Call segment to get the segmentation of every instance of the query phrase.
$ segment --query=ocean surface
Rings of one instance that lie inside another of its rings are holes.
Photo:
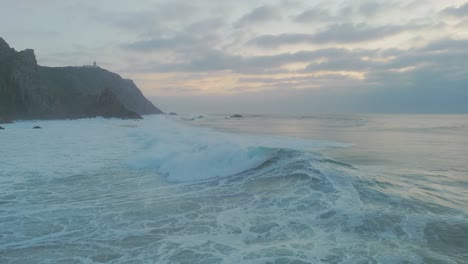
[[[27,121],[4,125],[5,130],[0,130],[0,263],[189,263],[193,264],[240,263],[296,264],[305,263],[468,263],[468,115],[327,115],[305,116],[246,116],[242,118],[227,118],[223,115],[203,116],[146,116],[145,120],[87,119],[68,121]],[[31,128],[37,125],[43,126],[38,131]]]

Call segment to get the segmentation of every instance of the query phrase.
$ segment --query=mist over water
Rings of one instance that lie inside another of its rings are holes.
[[[240,119],[226,119],[222,116],[209,116],[199,119],[176,117],[153,116],[141,121],[92,119],[72,121],[20,122],[6,126],[0,134],[0,263],[341,263],[464,263],[468,258],[468,195],[467,166],[464,161],[468,154],[468,120],[466,116],[336,116],[279,117],[255,116]],[[30,128],[39,123],[44,129],[35,131]]]

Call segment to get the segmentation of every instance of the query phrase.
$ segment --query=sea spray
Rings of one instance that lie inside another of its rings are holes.
[[[257,167],[271,158],[281,149],[290,149],[311,151],[329,147],[344,147],[348,144],[333,142],[325,142],[295,138],[268,136],[237,135],[232,133],[222,133],[210,129],[185,125],[169,119],[158,117],[152,119],[138,130],[129,134],[135,141],[140,142],[140,151],[128,160],[128,164],[135,169],[150,169],[165,175],[169,181],[180,182],[187,182],[213,178],[230,176]]]
[[[465,178],[442,177],[444,170],[420,175],[394,174],[398,166],[377,173],[364,170],[353,162],[329,159],[321,150],[339,147],[344,144],[290,138],[218,132],[208,129],[184,125],[161,117],[148,117],[142,121],[91,119],[72,121],[41,121],[42,131],[31,131],[34,122],[20,122],[10,125],[0,137],[0,263],[48,263],[52,262],[75,263],[286,263],[463,263],[466,259],[468,225],[467,220]],[[432,186],[441,186],[445,195],[438,199],[439,190]],[[358,136],[368,140],[367,127]],[[448,191],[456,193],[459,200],[453,198]],[[190,168],[187,172],[178,167]],[[406,181],[413,183],[409,189]]]

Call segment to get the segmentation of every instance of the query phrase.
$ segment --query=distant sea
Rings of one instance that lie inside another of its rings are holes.
[[[200,263],[254,263],[289,264],[312,263],[468,263],[468,115],[321,115],[287,116],[246,115],[241,118],[229,118],[225,115],[180,115],[176,116],[145,116],[145,120],[87,119],[68,121],[25,121],[2,125],[6,130],[0,130],[0,263]],[[38,124],[42,129],[31,129]]]

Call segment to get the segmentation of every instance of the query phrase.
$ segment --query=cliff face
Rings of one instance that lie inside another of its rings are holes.
[[[142,117],[137,113],[127,109],[118,99],[113,92],[109,89],[104,89],[96,100],[92,103],[90,105],[87,109],[88,111],[87,115],[91,117],[100,116],[107,118],[115,117],[125,119],[142,119]]]
[[[4,40],[0,38],[0,114],[16,118],[17,116],[28,115],[30,108],[36,108],[37,101],[32,100],[31,95],[34,94],[40,94],[41,87],[38,80],[40,79],[37,72],[37,63],[32,50],[28,50],[17,52],[8,46],[8,45]]]
[[[7,44],[4,40],[0,37],[0,119],[49,119],[78,118],[94,116],[99,116],[125,118],[136,118],[146,114],[161,114],[160,110],[147,100],[135,84],[130,80],[122,79],[119,75],[97,67],[63,67],[57,68],[38,66],[33,50],[26,50],[17,52]],[[97,107],[98,102],[103,107]]]

